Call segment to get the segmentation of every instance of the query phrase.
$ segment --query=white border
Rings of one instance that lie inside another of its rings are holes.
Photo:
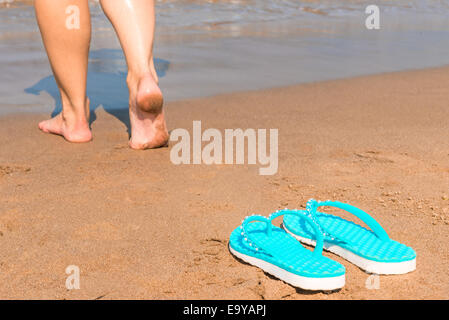
[[[333,277],[328,277],[316,278],[300,276],[260,259],[243,254],[235,250],[229,245],[229,249],[232,254],[244,261],[259,268],[272,275],[295,287],[307,290],[336,290],[342,288],[345,284],[345,275]]]

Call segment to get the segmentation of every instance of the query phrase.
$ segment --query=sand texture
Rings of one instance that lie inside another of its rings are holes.
[[[260,176],[256,165],[173,165],[169,160],[170,148],[139,152],[127,148],[127,111],[111,114],[99,108],[93,123],[94,141],[84,145],[68,144],[62,138],[38,132],[37,122],[49,116],[45,114],[8,115],[0,119],[0,298],[65,299],[171,299],[447,299],[449,291],[449,67],[387,74],[173,102],[166,105],[169,128],[192,128],[192,121],[201,119],[203,128],[279,128],[279,172],[272,176]],[[279,208],[300,208],[312,197],[319,200],[333,199],[353,204],[371,213],[384,227],[392,238],[412,246],[417,252],[417,270],[411,274],[395,276],[381,276],[379,290],[369,290],[364,286],[368,275],[356,267],[331,254],[327,255],[344,264],[347,271],[345,288],[335,293],[308,293],[294,288],[234,259],[227,249],[229,235],[245,216],[252,213],[267,214]],[[68,265],[78,265],[81,271],[81,290],[67,290],[65,269]]]

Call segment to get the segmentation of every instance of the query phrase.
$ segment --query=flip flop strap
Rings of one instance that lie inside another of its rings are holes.
[[[286,209],[284,210],[279,210],[272,214],[267,218],[263,216],[258,215],[254,215],[246,217],[242,222],[241,229],[241,234],[245,242],[256,251],[266,253],[273,257],[276,256],[276,252],[263,247],[263,245],[259,243],[259,241],[255,240],[247,230],[247,227],[249,223],[257,221],[266,223],[266,227],[265,231],[268,237],[270,237],[272,233],[272,221],[276,218],[283,215],[293,215],[298,217],[308,222],[315,232],[316,238],[316,245],[312,255],[316,256],[320,256],[322,253],[324,240],[321,231],[318,226],[311,218],[307,216],[305,211],[301,210],[290,210]]]
[[[336,201],[329,201],[331,200],[323,201],[317,201],[313,199],[310,199],[307,204],[306,209],[314,218],[318,225],[320,225],[320,229],[323,230],[322,226],[319,223],[316,214],[318,207],[329,206],[339,208],[348,212],[352,214],[358,218],[366,224],[374,233],[380,240],[385,241],[390,239],[387,233],[377,221],[367,213],[360,209],[351,205],[344,203]],[[324,231],[324,235],[333,238],[338,238],[328,233]]]

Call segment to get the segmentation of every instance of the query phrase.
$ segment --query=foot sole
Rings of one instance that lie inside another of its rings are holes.
[[[159,114],[162,110],[164,102],[163,96],[161,91],[159,87],[155,82],[152,76],[148,75],[139,81],[138,90],[136,99],[137,105],[141,111],[153,114]]]

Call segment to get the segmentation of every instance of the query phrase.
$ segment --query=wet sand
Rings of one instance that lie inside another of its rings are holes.
[[[279,170],[276,176],[258,176],[258,166],[234,165],[173,165],[169,159],[170,148],[140,152],[127,149],[126,110],[111,114],[98,108],[93,124],[94,142],[77,146],[64,142],[62,138],[39,133],[36,123],[49,115],[30,113],[0,117],[0,298],[65,299],[120,299],[124,298],[161,299],[388,299],[447,299],[449,291],[447,268],[449,261],[449,89],[449,67],[436,69],[395,73],[172,102],[166,105],[170,129],[192,127],[193,120],[202,120],[203,128],[279,128]],[[327,254],[347,267],[346,288],[334,293],[305,293],[271,277],[258,269],[235,260],[227,248],[228,236],[244,216],[252,213],[267,214],[279,208],[300,208],[311,197],[318,199],[332,199],[350,203],[370,212],[385,228],[391,237],[413,247],[417,252],[417,270],[409,275],[381,276],[379,290],[368,290],[365,285],[368,274],[331,254]],[[75,264],[81,269],[81,290],[67,290],[65,268]]]

